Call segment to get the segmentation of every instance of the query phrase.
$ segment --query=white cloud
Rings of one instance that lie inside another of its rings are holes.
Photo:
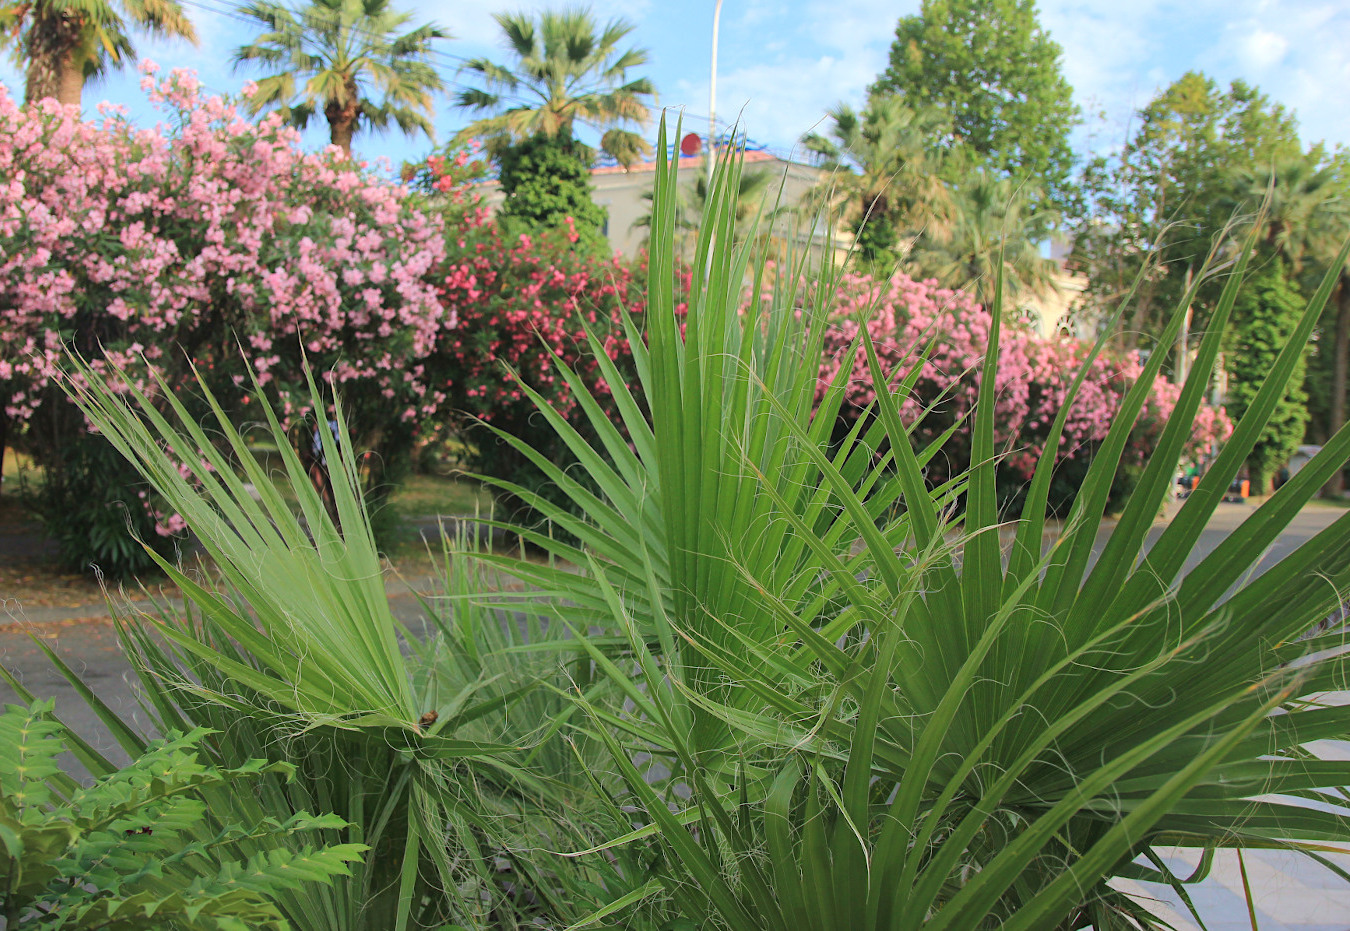
[[[1079,142],[1103,149],[1123,140],[1134,113],[1158,92],[1190,70],[1201,70],[1224,86],[1238,77],[1257,86],[1273,99],[1297,110],[1306,141],[1326,139],[1350,144],[1350,126],[1343,101],[1344,88],[1350,84],[1350,45],[1342,38],[1350,34],[1350,5],[1312,0],[1143,0],[1123,5],[1114,0],[1044,0],[1041,21],[1064,50],[1064,71],[1084,112],[1106,111],[1106,121],[1080,133]]]
[[[1238,58],[1246,69],[1261,73],[1282,62],[1289,48],[1289,42],[1284,36],[1263,28],[1258,28],[1242,38],[1238,44]]]
[[[800,137],[823,119],[827,110],[845,97],[861,97],[861,89],[875,78],[876,71],[865,64],[825,56],[817,59],[790,59],[775,64],[744,67],[719,75],[717,109],[718,122],[739,121],[751,139],[782,149],[791,149]],[[686,106],[690,112],[707,118],[708,81],[686,82],[667,103]]]

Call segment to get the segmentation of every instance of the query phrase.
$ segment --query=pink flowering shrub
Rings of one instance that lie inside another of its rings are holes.
[[[216,391],[246,417],[242,349],[281,412],[298,423],[308,414],[302,360],[341,388],[355,443],[371,451],[371,485],[378,485],[410,447],[420,420],[435,415],[446,394],[432,389],[424,364],[455,317],[440,302],[433,274],[445,258],[441,221],[409,207],[405,189],[376,180],[331,149],[314,155],[301,150],[298,135],[274,115],[254,124],[222,97],[204,97],[194,76],[181,70],[160,81],[147,62],[143,86],[165,113],[170,125],[137,130],[106,104],[99,121],[86,122],[51,101],[23,109],[0,86],[0,416],[25,432],[20,439],[43,465],[60,470],[55,448],[84,426],[72,423],[53,381],[61,352],[73,347],[98,367],[121,365],[141,387],[153,388],[152,375],[180,385],[189,363],[198,366]]]
[[[821,393],[844,365],[851,369],[843,419],[852,421],[875,399],[875,389],[864,351],[847,352],[865,320],[882,365],[895,384],[911,372],[921,348],[931,340],[936,344],[901,412],[908,422],[918,421],[915,444],[923,448],[971,410],[979,390],[979,370],[988,341],[990,317],[969,295],[899,275],[886,282],[863,276],[846,276],[836,298],[834,323],[825,338],[826,356],[819,375]],[[1001,457],[999,468],[1001,497],[1015,509],[1046,447],[1050,427],[1065,402],[1068,389],[1092,347],[1070,338],[1043,338],[1022,323],[1004,323],[996,388],[995,430]],[[1071,500],[1092,456],[1108,433],[1123,396],[1143,371],[1137,358],[1102,354],[1095,359],[1071,407],[1056,455],[1058,465],[1051,503],[1061,506]],[[1133,429],[1113,494],[1114,504],[1129,491],[1178,399],[1179,388],[1159,379]],[[1190,453],[1197,455],[1232,432],[1224,411],[1203,408],[1193,430]],[[930,478],[940,482],[969,463],[969,431],[958,431],[930,467]]]

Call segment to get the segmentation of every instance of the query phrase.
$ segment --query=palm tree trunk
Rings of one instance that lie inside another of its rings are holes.
[[[359,109],[359,94],[354,81],[349,81],[346,90],[346,101],[341,101],[336,98],[330,98],[325,105],[325,116],[330,125],[330,143],[339,147],[347,157],[351,158],[351,142],[357,127],[357,121]]]
[[[74,49],[67,51],[65,55],[59,64],[59,81],[57,95],[58,101],[64,106],[81,106],[84,81],[83,68],[74,61]]]
[[[79,104],[83,82],[83,71],[72,60],[83,23],[79,17],[64,12],[54,15],[36,17],[30,32],[27,49],[29,60],[26,76],[25,102],[32,105],[48,97],[54,97],[63,104]]]
[[[1350,373],[1350,271],[1343,270],[1338,283],[1338,293],[1329,420],[1327,427],[1327,439],[1332,436],[1346,423],[1346,406],[1347,378]],[[1344,490],[1344,470],[1337,470],[1324,487],[1322,493],[1326,497],[1339,497]]]
[[[345,120],[330,121],[330,140],[332,144],[339,147],[347,157],[351,157],[351,144],[354,133],[355,123],[354,118]]]

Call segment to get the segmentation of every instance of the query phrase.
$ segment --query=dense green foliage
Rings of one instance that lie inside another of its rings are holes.
[[[900,19],[887,68],[873,87],[873,93],[897,93],[913,109],[934,107],[951,121],[953,134],[996,170],[1019,181],[1032,181],[1059,210],[1073,206],[1071,174],[1074,160],[1068,136],[1079,118],[1070,87],[1061,72],[1061,50],[1040,25],[1034,0],[924,0],[919,13]]]
[[[448,568],[446,594],[423,605],[432,628],[416,636],[392,617],[346,431],[322,438],[332,471],[337,520],[330,517],[279,424],[262,406],[283,463],[270,472],[254,461],[243,438],[219,410],[209,433],[179,405],[162,419],[144,394],[117,395],[93,370],[82,368],[80,407],[195,528],[221,576],[207,587],[167,561],[161,563],[193,604],[184,618],[172,612],[121,619],[120,637],[161,731],[206,727],[202,753],[223,768],[260,756],[285,769],[217,802],[281,821],[298,811],[324,808],[342,817],[323,834],[328,844],[365,844],[371,852],[351,875],[277,896],[277,907],[295,931],[528,927],[541,912],[559,916],[566,926],[647,881],[627,856],[569,860],[531,850],[582,850],[628,831],[589,782],[598,756],[584,734],[562,727],[574,710],[566,695],[576,671],[559,658],[566,627],[521,615],[519,603],[500,613],[473,604],[496,585],[463,561]],[[142,739],[89,693],[95,711],[129,755],[144,753]],[[214,465],[199,487],[185,478],[167,448],[196,451]],[[111,770],[109,761],[86,748],[80,760],[97,774]],[[246,478],[261,492],[256,499],[242,483]],[[299,502],[303,525],[287,499]],[[537,653],[522,651],[526,637]]]
[[[674,170],[659,179],[646,352],[637,360],[650,422],[631,398],[620,404],[631,447],[593,412],[592,423],[612,464],[560,419],[539,408],[577,453],[603,500],[551,468],[590,520],[582,521],[541,499],[536,503],[582,541],[578,549],[532,534],[532,542],[576,565],[565,570],[499,560],[542,590],[597,665],[636,708],[630,719],[593,705],[590,714],[661,844],[655,876],[687,922],[736,928],[1161,928],[1145,907],[1106,884],[1113,875],[1180,884],[1153,849],[1171,840],[1208,848],[1347,837],[1341,815],[1285,805],[1279,794],[1346,779],[1345,763],[1305,761],[1298,745],[1323,727],[1345,732],[1341,712],[1293,700],[1320,688],[1340,659],[1299,682],[1280,658],[1317,649],[1317,641],[1287,645],[1337,605],[1336,589],[1315,576],[1350,580],[1350,559],[1337,548],[1350,532],[1349,518],[1267,575],[1224,598],[1350,448],[1350,432],[1342,431],[1321,457],[1189,576],[1179,576],[1192,547],[1280,397],[1330,289],[1329,279],[1307,309],[1236,434],[1162,538],[1138,561],[1204,395],[1243,270],[1240,263],[1171,420],[1100,560],[1090,563],[1116,467],[1163,356],[1155,354],[1114,420],[1054,551],[1042,552],[1051,457],[1036,468],[1008,561],[1003,558],[995,481],[997,323],[990,332],[968,471],[936,490],[925,487],[923,470],[943,441],[913,450],[898,411],[910,384],[876,395],[875,414],[835,448],[825,444],[848,382],[846,366],[819,403],[813,386],[824,305],[781,282],[751,299],[761,314],[742,314],[739,291],[749,254],[709,248],[736,239],[727,205],[702,232],[687,327],[673,314]],[[656,753],[675,777],[664,783],[634,761]],[[595,630],[616,629],[628,651],[617,659]],[[959,536],[947,521],[956,494],[967,499]],[[885,379],[869,341],[861,336],[876,383]],[[1070,411],[1062,406],[1047,444],[1053,447]],[[1171,336],[1181,327],[1183,304],[1168,324]]]
[[[571,139],[539,135],[500,148],[498,156],[500,186],[505,199],[498,215],[508,239],[523,234],[532,236],[551,230],[574,229],[587,252],[600,253],[609,251],[605,234],[608,212],[591,199],[589,166],[593,156],[584,146]]]
[[[93,570],[113,580],[128,579],[155,568],[147,547],[169,556],[181,541],[172,535],[155,532],[162,516],[148,503],[148,490],[136,471],[100,437],[84,433],[77,424],[68,424],[69,435],[47,452],[41,482],[20,484],[18,489],[26,504],[57,544],[59,561],[77,573]]]
[[[1154,345],[1171,309],[1194,281],[1212,246],[1234,219],[1234,208],[1249,219],[1260,205],[1265,185],[1247,183],[1235,192],[1235,174],[1268,170],[1272,162],[1300,157],[1302,152],[1293,115],[1240,80],[1225,91],[1205,76],[1192,71],[1159,93],[1141,112],[1137,128],[1117,156],[1098,157],[1085,165],[1083,185],[1090,212],[1073,229],[1076,265],[1087,278],[1086,300],[1094,313],[1106,313],[1133,292],[1130,309],[1116,336],[1124,347]],[[1223,285],[1216,279],[1198,291],[1192,330],[1201,333]]]
[[[1224,356],[1229,379],[1226,404],[1235,420],[1243,417],[1269,377],[1275,361],[1288,344],[1297,327],[1305,302],[1295,286],[1289,281],[1283,260],[1275,259],[1255,274],[1239,296],[1233,311],[1235,322],[1231,346]],[[1308,417],[1308,395],[1304,388],[1306,357],[1304,352],[1292,371],[1287,385],[1247,460],[1252,494],[1266,494],[1279,469],[1285,465],[1303,440]]]
[[[69,748],[81,753],[81,743],[53,719],[51,701],[9,707],[0,716],[0,916],[10,931],[32,928],[47,931],[154,931],[168,926],[185,931],[287,931],[288,926],[274,901],[277,896],[346,875],[365,850],[362,845],[313,846],[317,831],[344,828],[341,819],[297,812],[282,819],[263,817],[240,821],[238,810],[208,803],[247,793],[246,786],[270,777],[289,779],[293,766],[254,759],[228,769],[202,762],[201,746],[210,732],[198,729],[147,744],[128,767],[105,773],[88,788],[61,772],[57,757]]]

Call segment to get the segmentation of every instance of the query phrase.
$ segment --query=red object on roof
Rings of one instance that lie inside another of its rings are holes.
[[[702,147],[702,139],[697,133],[688,133],[682,139],[680,145],[680,152],[686,156],[693,156],[698,154]]]

